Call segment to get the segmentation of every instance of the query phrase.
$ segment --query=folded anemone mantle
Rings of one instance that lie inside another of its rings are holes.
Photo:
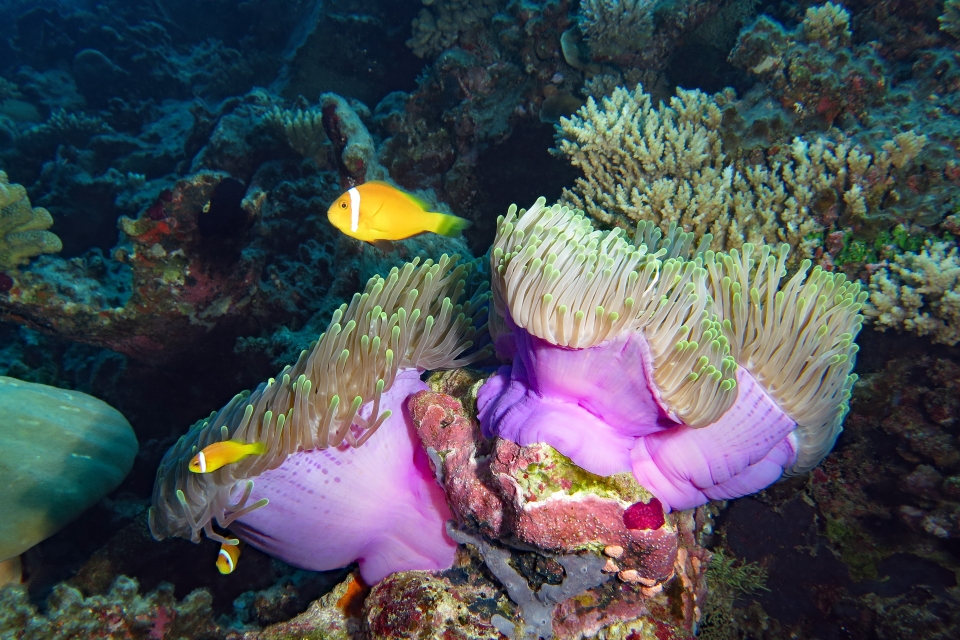
[[[539,201],[529,210],[512,210],[500,219],[491,258],[493,300],[497,313],[491,325],[499,354],[513,360],[482,386],[477,397],[484,434],[509,439],[523,445],[546,442],[590,472],[605,475],[631,470],[639,482],[672,509],[686,509],[711,500],[743,496],[766,487],[783,475],[807,472],[830,451],[839,433],[856,376],[852,374],[857,348],[853,341],[863,321],[859,311],[866,295],[857,284],[804,262],[792,277],[785,279],[789,248],[746,245],[729,253],[708,252],[709,236],[691,251],[692,235],[672,230],[665,239],[651,223],[639,223],[635,244],[624,241],[620,230],[597,232],[581,212]]]

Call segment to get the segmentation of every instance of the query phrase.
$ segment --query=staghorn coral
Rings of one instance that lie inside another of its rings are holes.
[[[873,320],[876,329],[883,331],[890,327],[932,337],[932,341],[953,346],[960,342],[960,260],[956,243],[947,241],[934,242],[928,239],[919,253],[908,251],[894,257],[893,262],[885,261],[883,265],[870,279],[870,296],[863,313]]]
[[[823,224],[814,212],[830,210],[829,217],[863,218],[874,203],[893,191],[894,174],[915,159],[927,139],[910,131],[898,134],[873,156],[847,141],[832,142],[820,136],[812,141],[796,137],[791,145],[757,164],[726,155],[722,141],[720,95],[712,97],[698,91],[679,90],[669,103],[656,108],[639,84],[633,93],[619,87],[599,105],[592,98],[574,117],[561,119],[556,150],[584,172],[573,190],[564,189],[563,202],[580,208],[600,223],[631,229],[638,221],[653,221],[666,233],[673,223],[701,237],[712,233],[712,249],[721,250],[740,247],[745,243],[788,243],[794,251],[793,264],[813,256],[822,243]]]
[[[642,226],[636,246],[622,240],[619,228],[607,233],[595,232],[585,217],[558,205],[547,209],[542,198],[528,211],[512,211],[500,221],[491,259],[495,308],[512,332],[498,337],[498,352],[513,356],[513,367],[504,367],[477,392],[483,431],[522,444],[546,442],[587,470],[604,476],[630,469],[641,485],[673,509],[685,509],[713,499],[736,497],[759,490],[786,473],[805,473],[827,454],[838,436],[856,376],[851,374],[858,347],[852,342],[863,320],[858,312],[866,296],[856,284],[803,262],[795,275],[785,282],[788,247],[782,244],[776,251],[747,244],[727,255],[698,250],[695,260],[683,260],[692,239],[689,234],[672,234],[660,249],[659,235]]]
[[[10,184],[6,172],[0,171],[0,269],[12,269],[28,263],[31,258],[44,253],[58,253],[62,248],[62,243],[55,234],[46,230],[54,223],[50,214],[45,208],[31,206],[26,190],[19,184]]]
[[[601,60],[622,55],[626,52],[638,52],[642,50],[653,33],[653,11],[656,3],[652,0],[583,0],[580,5],[578,22],[593,58]]]
[[[249,394],[237,394],[225,408],[198,422],[167,453],[158,469],[150,518],[151,531],[158,540],[175,534],[198,542],[201,529],[209,537],[223,541],[211,528],[214,518],[222,527],[234,526],[242,537],[298,566],[315,570],[343,566],[359,557],[365,579],[375,582],[397,568],[437,568],[449,561],[450,545],[445,545],[441,527],[432,539],[418,528],[417,515],[442,519],[443,513],[431,513],[430,501],[417,508],[417,500],[440,489],[419,474],[426,461],[418,462],[412,432],[401,409],[403,398],[422,387],[418,370],[454,367],[484,354],[460,357],[469,347],[487,296],[480,288],[468,302],[458,302],[467,284],[468,267],[445,255],[437,262],[415,260],[385,277],[372,277],[364,292],[336,311],[328,329],[309,351],[303,351],[297,363]],[[285,500],[296,495],[286,484],[302,464],[315,470],[316,491],[330,510],[351,510],[353,495],[377,493],[392,510],[407,502],[406,518],[385,519],[378,512],[368,514],[386,527],[411,526],[407,547],[433,544],[413,566],[388,548],[393,539],[356,514],[351,520],[357,535],[336,535],[341,547],[325,540],[323,553],[289,540],[309,531],[311,538],[320,527],[344,526],[342,521],[317,509],[303,511],[301,517],[319,519],[306,527],[289,526],[298,509]],[[186,462],[210,443],[228,439],[265,443],[267,453],[251,457],[208,474],[189,473]],[[325,475],[344,464],[332,489]],[[367,557],[363,552],[368,542],[375,547]],[[362,446],[379,429],[381,433],[369,445]],[[263,530],[282,529],[265,536]],[[349,467],[366,470],[347,473]]]

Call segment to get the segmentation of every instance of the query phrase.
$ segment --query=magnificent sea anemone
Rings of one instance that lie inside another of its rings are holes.
[[[224,408],[196,424],[166,454],[158,470],[149,522],[156,539],[176,535],[199,541],[200,530],[221,543],[226,539],[213,530],[213,520],[260,548],[299,567],[315,570],[334,569],[358,560],[363,578],[373,584],[391,572],[407,569],[438,569],[450,566],[455,546],[443,530],[450,513],[404,409],[406,397],[426,387],[418,377],[422,370],[458,367],[469,362],[471,357],[460,357],[471,345],[488,296],[481,286],[469,301],[461,303],[470,269],[455,265],[457,257],[442,256],[439,261],[413,262],[369,281],[364,292],[335,312],[327,332],[291,366],[249,394],[238,394]],[[203,474],[189,472],[187,463],[198,451],[222,439],[265,443],[266,452]],[[361,447],[376,432],[375,441]]]
[[[498,353],[513,365],[502,367],[479,388],[477,402],[484,434],[526,445],[545,442],[587,471],[604,476],[627,472],[659,499],[653,517],[662,524],[662,509],[686,509],[710,500],[737,497],[762,489],[782,476],[810,470],[833,447],[847,409],[864,294],[858,284],[805,263],[785,281],[788,247],[744,246],[727,254],[691,248],[692,235],[672,230],[665,238],[651,225],[639,224],[635,244],[625,241],[620,230],[597,232],[579,212],[539,200],[529,211],[512,209],[500,222],[490,258],[493,308],[488,315],[485,282],[461,305],[470,270],[452,258],[410,264],[369,282],[365,291],[335,313],[328,330],[295,365],[196,424],[164,457],[157,474],[149,526],[157,539],[176,534],[198,542],[200,531],[223,543],[212,522],[271,554],[302,568],[324,571],[358,561],[363,578],[373,584],[394,571],[443,569],[452,565],[455,546],[443,527],[452,516],[407,412],[406,399],[427,386],[419,379],[422,370],[459,367],[486,353],[467,354],[481,319],[489,315]],[[190,473],[187,462],[199,451],[221,440],[264,443],[266,450],[208,473]]]
[[[830,451],[840,431],[856,375],[851,374],[857,349],[853,340],[863,321],[858,312],[866,296],[857,284],[804,262],[786,282],[787,247],[745,246],[728,254],[691,249],[691,235],[673,231],[664,239],[652,225],[639,224],[634,244],[623,239],[619,228],[607,233],[594,230],[585,216],[561,206],[546,207],[542,198],[528,211],[514,208],[500,221],[491,257],[493,299],[500,319],[496,336],[498,352],[514,361],[481,386],[477,401],[485,434],[528,444],[546,442],[587,470],[604,476],[628,470],[669,509],[687,509],[714,499],[734,498],[758,491],[783,475],[807,472]]]

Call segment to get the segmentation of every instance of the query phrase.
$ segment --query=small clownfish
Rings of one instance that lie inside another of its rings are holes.
[[[262,455],[266,449],[265,445],[259,442],[247,443],[235,440],[228,440],[209,445],[194,456],[189,463],[189,471],[196,473],[210,473],[226,465],[234,463],[250,455]]]
[[[236,538],[227,538],[228,542],[233,542],[233,544],[226,543],[222,544],[216,562],[216,566],[220,573],[226,575],[231,573],[235,570],[240,554],[239,540]]]
[[[457,236],[472,223],[465,219],[452,215],[429,211],[430,204],[383,181],[371,181],[350,189],[339,197],[328,209],[328,217],[331,223],[346,235],[381,246],[389,246],[390,241],[405,239],[426,232],[453,237]]]

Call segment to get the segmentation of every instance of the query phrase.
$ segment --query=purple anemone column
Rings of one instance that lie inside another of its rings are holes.
[[[427,389],[416,370],[402,370],[381,401],[381,408],[394,411],[371,439],[357,449],[349,446],[301,452],[288,457],[281,466],[256,477],[251,501],[268,498],[269,504],[242,517],[230,527],[237,536],[256,547],[295,566],[311,570],[330,570],[358,561],[362,578],[371,585],[393,572],[407,570],[439,570],[451,567],[456,546],[443,529],[451,514],[414,429],[405,402],[411,394]]]
[[[795,424],[743,367],[737,371],[738,399],[716,422],[695,430],[676,419],[661,401],[653,376],[653,359],[646,340],[641,333],[628,333],[591,348],[575,349],[557,346],[533,336],[507,319],[513,333],[515,355],[513,365],[502,368],[478,390],[479,415],[485,435],[501,437],[526,446],[540,441],[552,446],[585,469],[601,476],[631,470],[640,484],[657,496],[669,509],[687,509],[714,499],[733,498],[755,492],[774,482],[796,459]]]

